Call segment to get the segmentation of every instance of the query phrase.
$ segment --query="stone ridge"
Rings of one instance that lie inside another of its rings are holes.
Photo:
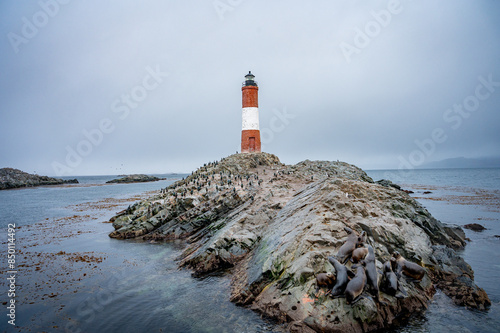
[[[38,186],[55,185],[78,183],[78,179],[66,180],[57,178],[53,178],[46,176],[41,176],[27,173],[18,169],[10,168],[2,168],[0,171],[0,190],[17,188]]]
[[[312,162],[309,160],[305,160],[295,165],[287,167],[286,171],[294,172],[303,177],[313,176],[315,175],[320,179],[326,179],[335,176],[335,177],[368,182],[373,184],[373,180],[361,169],[356,166],[344,162],[336,161],[338,162],[324,161],[316,161]]]
[[[416,312],[425,310],[437,287],[441,289],[458,304],[473,308],[484,309],[490,304],[487,294],[473,282],[473,269],[454,252],[465,245],[464,232],[458,227],[446,226],[431,216],[429,212],[405,192],[387,182],[376,183],[359,168],[344,162],[312,161],[307,160],[291,166],[282,164],[275,155],[262,153],[232,155],[219,161],[205,164],[186,178],[173,184],[153,197],[135,204],[112,219],[115,230],[109,236],[116,238],[140,238],[151,241],[185,239],[188,244],[179,259],[179,266],[190,268],[196,277],[219,270],[231,268],[232,280],[231,300],[237,304],[247,306],[279,321],[288,323],[288,329],[293,332],[365,332],[383,329],[397,325]],[[342,298],[332,298],[315,294],[315,275],[322,272],[336,272],[327,258],[336,254],[347,237],[344,227],[349,227],[359,233],[366,231],[368,243],[374,248],[378,270],[390,258],[393,251],[398,251],[406,258],[426,268],[427,274],[421,282],[414,282],[401,278],[400,283],[407,292],[407,297],[399,298],[380,292],[383,302],[378,302],[366,291],[364,299],[351,306]]]

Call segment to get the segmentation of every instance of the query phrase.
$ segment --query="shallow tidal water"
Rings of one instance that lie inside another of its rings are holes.
[[[152,183],[124,185],[103,185],[106,177],[83,178],[82,185],[0,191],[1,247],[6,248],[6,224],[14,222],[22,228],[16,229],[18,254],[17,297],[16,327],[7,324],[3,310],[0,331],[15,332],[140,332],[282,332],[282,327],[269,322],[250,310],[236,306],[229,301],[230,278],[222,274],[199,279],[192,278],[190,270],[178,270],[176,260],[184,246],[184,242],[153,244],[131,240],[117,240],[107,237],[113,226],[105,222],[117,212],[143,197],[148,197],[143,193],[167,186],[180,176],[173,176],[168,180]],[[500,322],[500,239],[500,211],[497,207],[500,203],[500,170],[490,171],[438,170],[416,170],[413,178],[393,181],[415,191],[413,195],[437,218],[443,222],[455,224],[480,223],[488,229],[481,233],[465,230],[470,240],[462,254],[474,270],[476,283],[486,290],[493,304],[488,312],[471,311],[454,305],[446,295],[438,291],[425,314],[415,314],[409,323],[394,332],[499,332]],[[369,175],[376,180],[384,178],[384,171],[369,171]],[[0,288],[6,290],[3,275]],[[6,250],[1,252],[5,263]],[[2,292],[2,303],[7,294]],[[422,194],[429,189],[431,194]]]
[[[82,186],[45,187],[0,192],[0,211],[2,215],[2,247],[6,248],[6,225],[13,222],[21,226],[16,232],[17,259],[16,328],[8,324],[3,310],[0,322],[0,332],[228,332],[278,332],[280,327],[262,319],[257,313],[230,303],[230,277],[220,274],[198,279],[192,278],[190,270],[178,270],[176,260],[185,246],[184,242],[152,243],[139,241],[110,239],[108,235],[113,229],[111,224],[105,222],[117,212],[143,197],[145,191],[157,190],[172,183],[173,179],[154,183],[87,186],[85,179]],[[0,287],[4,291],[6,287],[3,278]],[[31,207],[23,211],[26,200]],[[4,292],[2,299],[7,298]]]
[[[106,265],[107,272],[93,276],[77,294],[58,300],[67,304],[62,315],[69,319],[63,321],[65,330],[73,332],[258,332],[270,331],[266,322],[262,321],[258,315],[245,309],[237,307],[228,301],[229,289],[229,278],[222,276],[210,276],[203,279],[193,279],[187,270],[178,270],[175,260],[183,246],[174,244],[152,244],[130,241],[113,241],[109,244],[95,244],[97,249],[110,254],[115,250],[117,255],[108,257]],[[52,322],[61,323],[56,316]]]

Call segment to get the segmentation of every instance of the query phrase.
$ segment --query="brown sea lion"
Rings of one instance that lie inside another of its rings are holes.
[[[364,287],[366,283],[366,278],[365,269],[363,264],[356,264],[351,267],[357,269],[356,274],[348,283],[345,289],[345,295],[347,304],[352,304],[356,302],[363,291]]]
[[[379,296],[378,279],[378,275],[375,260],[376,260],[373,247],[371,245],[367,245],[368,253],[364,260],[367,279],[367,284],[372,291],[377,301],[380,300]],[[386,303],[381,301],[380,301],[382,303]]]
[[[335,258],[329,255],[328,259],[330,263],[334,266],[336,273],[336,281],[334,286],[330,292],[331,296],[338,296],[343,294],[346,286],[349,281],[349,273],[351,274],[353,273],[349,270]]]
[[[391,261],[392,267],[398,277],[401,277],[401,273],[402,273],[409,277],[421,281],[424,276],[426,271],[423,267],[415,263],[411,262],[407,260],[396,250],[391,256],[395,259]]]
[[[355,231],[350,228],[344,226],[344,230],[348,233],[348,237],[346,241],[340,248],[336,255],[336,256],[341,263],[345,263],[349,257],[352,253],[358,243],[359,239],[359,237]]]
[[[320,288],[322,287],[326,287],[329,292],[332,289],[335,284],[336,278],[335,280],[335,275],[330,272],[326,272],[328,273],[319,273],[316,277],[316,284],[317,288],[316,289],[316,293],[318,293]]]
[[[364,259],[368,253],[368,248],[364,247],[358,247],[353,251],[351,256],[351,260],[353,263],[357,263]]]

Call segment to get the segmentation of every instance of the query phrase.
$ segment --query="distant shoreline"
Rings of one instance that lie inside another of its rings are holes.
[[[71,184],[67,183],[67,184],[44,185],[23,187],[9,188],[3,189],[0,191],[8,191],[21,190],[41,188],[81,188],[101,186],[125,185],[130,185],[143,183],[145,182],[132,182],[128,183],[83,183]],[[166,180],[177,181],[182,178],[166,178],[162,179],[156,181]],[[83,176],[86,177],[93,177],[91,176]],[[150,181],[153,182],[155,181]]]
[[[0,190],[10,189],[17,188],[26,188],[31,187],[46,186],[68,184],[77,184],[79,180],[75,179],[71,179],[65,180],[58,178],[54,178],[46,176],[40,176],[36,174],[30,174],[21,170],[12,168],[2,168],[0,171]]]

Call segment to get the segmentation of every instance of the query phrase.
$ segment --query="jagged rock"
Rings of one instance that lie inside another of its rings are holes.
[[[30,174],[17,169],[9,168],[2,168],[0,171],[0,190],[24,187],[43,186],[50,185],[54,185],[69,184],[78,183],[78,179],[64,180],[57,178],[53,178],[46,176],[42,176]]]
[[[395,189],[401,190],[401,187],[399,185],[395,184],[389,180],[383,179],[376,182],[376,183],[386,187],[390,187],[397,188]]]
[[[451,239],[452,244],[450,245],[455,249],[459,249],[463,248],[466,244],[466,238],[464,230],[459,226],[453,225],[448,225],[444,224],[444,229],[447,234]]]
[[[413,194],[414,192],[410,190],[406,190],[401,188],[399,185],[394,183],[389,180],[383,179],[380,180],[375,182],[378,184],[387,187],[392,187],[398,190],[400,190],[408,194]]]
[[[461,257],[457,256],[454,250],[442,245],[435,245],[433,248],[433,257],[437,262],[440,269],[431,270],[432,275],[437,287],[443,290],[456,304],[472,308],[483,310],[492,304],[484,290],[475,285],[474,280],[474,273],[471,267]]]
[[[154,181],[163,180],[167,178],[160,178],[143,174],[134,174],[132,175],[128,175],[121,178],[111,180],[106,182],[107,183],[127,183],[146,182],[150,182]]]
[[[425,310],[435,291],[435,285],[451,297],[457,304],[483,309],[490,304],[485,292],[474,284],[472,268],[453,251],[465,246],[465,235],[459,227],[444,225],[405,192],[386,182],[380,186],[358,168],[343,162],[306,161],[290,166],[282,165],[276,156],[264,153],[232,155],[219,162],[208,163],[194,172],[188,177],[170,186],[151,198],[135,204],[123,214],[114,218],[115,231],[109,236],[119,238],[141,237],[145,239],[186,239],[189,244],[179,259],[179,266],[191,268],[196,276],[233,266],[231,300],[237,304],[245,305],[279,321],[289,323],[288,329],[293,332],[364,332],[385,329],[401,322],[415,312]],[[400,299],[380,292],[380,297],[385,303],[380,302],[366,290],[361,300],[352,305],[346,304],[345,299],[315,295],[315,276],[322,272],[335,271],[326,257],[335,255],[347,237],[346,225],[359,233],[366,231],[368,243],[375,249],[376,263],[379,271],[394,251],[398,251],[408,260],[418,263],[426,268],[427,273],[421,281],[415,282],[400,278],[400,283],[408,296]]]

